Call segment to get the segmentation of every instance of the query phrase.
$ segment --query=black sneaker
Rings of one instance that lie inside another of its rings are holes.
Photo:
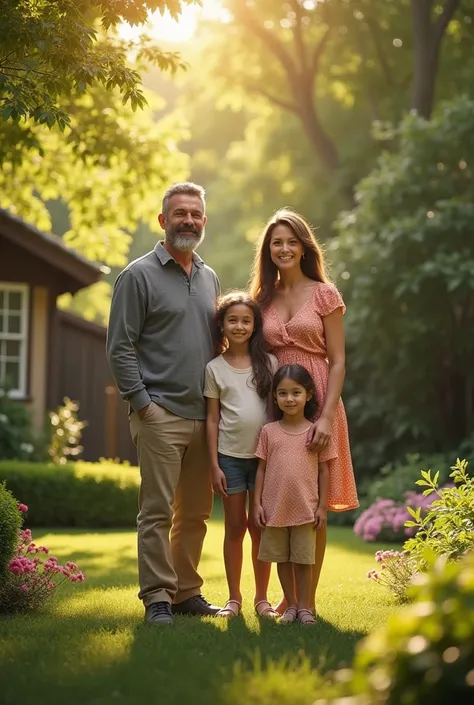
[[[145,623],[153,625],[171,625],[174,621],[170,603],[165,601],[161,601],[152,604],[146,608],[145,615]]]
[[[211,604],[201,595],[196,595],[172,606],[172,613],[174,614],[196,616],[215,616],[219,612],[221,608]]]

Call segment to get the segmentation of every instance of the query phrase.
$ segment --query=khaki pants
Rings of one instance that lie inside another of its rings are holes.
[[[212,489],[204,422],[181,418],[152,402],[141,422],[136,412],[130,414],[130,424],[132,439],[137,448],[141,478],[139,498],[138,531],[138,541],[139,597],[146,607],[156,602],[164,601],[177,603],[199,594],[203,582],[197,571],[207,527],[206,522],[212,510]]]

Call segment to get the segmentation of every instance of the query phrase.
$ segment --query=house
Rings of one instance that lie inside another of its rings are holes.
[[[60,405],[66,395],[80,404],[79,417],[89,423],[83,434],[84,458],[92,461],[102,457],[115,457],[136,462],[136,455],[129,437],[126,405],[120,400],[110,372],[105,353],[106,329],[57,308],[56,300],[59,295],[67,292],[72,294],[98,281],[101,276],[101,268],[67,247],[59,237],[42,232],[0,207],[0,382],[8,385],[12,397],[24,404],[30,411],[34,428],[39,432],[43,431],[48,411]]]

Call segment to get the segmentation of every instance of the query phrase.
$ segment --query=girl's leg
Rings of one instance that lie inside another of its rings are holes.
[[[229,599],[241,603],[242,599],[240,587],[243,557],[243,540],[247,529],[246,498],[247,493],[245,491],[223,498],[225,519],[224,554],[224,559],[227,581],[229,589]]]
[[[309,610],[311,609],[312,588],[312,580],[313,566],[309,564],[294,564],[294,573],[296,581],[296,587],[298,599],[298,610],[304,609]]]
[[[271,563],[269,563],[258,560],[258,555],[260,544],[261,532],[254,522],[253,508],[254,496],[254,492],[250,490],[249,495],[248,530],[251,538],[252,550],[252,558],[255,581],[255,597],[254,604],[267,600],[267,593],[271,570]]]
[[[295,608],[297,605],[295,590],[295,585],[293,568],[293,564],[289,562],[281,562],[277,564],[278,574],[283,591],[287,604],[287,608]]]
[[[327,542],[327,528],[326,525],[316,532],[316,541],[315,562],[312,568],[311,589],[310,604],[310,608],[315,611],[316,609],[316,593],[319,582],[322,567],[324,560]]]

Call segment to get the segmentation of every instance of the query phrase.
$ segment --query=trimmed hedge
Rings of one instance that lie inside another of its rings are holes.
[[[22,524],[22,516],[18,508],[18,503],[12,493],[6,487],[4,483],[0,482],[0,581],[7,575],[7,567],[13,555],[17,545],[18,537],[18,533]]]
[[[39,527],[129,528],[136,525],[139,479],[139,470],[135,467],[108,462],[90,463],[79,461],[60,466],[50,463],[33,463],[7,460],[0,462],[0,482],[5,481],[8,489],[24,503],[28,505],[28,527]]]

